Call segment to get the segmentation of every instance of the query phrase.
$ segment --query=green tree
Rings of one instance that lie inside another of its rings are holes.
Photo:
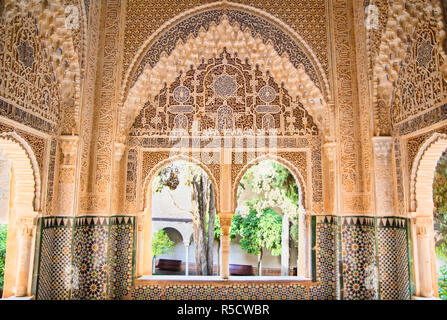
[[[300,193],[299,188],[293,175],[286,167],[275,161],[267,160],[259,163],[248,169],[241,180],[238,191],[239,198],[244,190],[248,188],[254,193],[254,198],[245,205],[238,208],[238,212],[245,218],[253,208],[259,217],[264,214],[265,210],[279,209],[283,217],[288,217],[290,225],[288,247],[290,252],[292,244],[290,237],[298,243],[298,233]],[[263,257],[261,252],[260,258]],[[275,225],[275,227],[283,228]]]
[[[7,234],[7,230],[8,226],[6,225],[0,225],[0,289],[3,289],[4,281],[4,274],[6,255],[6,248]]]
[[[155,260],[157,256],[162,255],[166,253],[172,255],[173,247],[174,247],[174,243],[169,237],[164,230],[159,230],[159,231],[153,234],[152,241],[152,246],[153,264],[152,262],[153,268],[153,274],[155,271]]]
[[[266,249],[270,251],[274,256],[279,256],[281,252],[282,217],[271,208],[264,209],[261,215],[250,205],[250,212],[246,217],[236,214],[233,216],[230,236],[236,236],[236,234],[240,236],[240,243],[241,249],[258,257],[258,275],[262,276],[262,264],[263,250]]]

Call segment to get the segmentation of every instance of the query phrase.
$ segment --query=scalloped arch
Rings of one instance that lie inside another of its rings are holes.
[[[153,179],[156,174],[164,167],[168,164],[177,161],[184,161],[199,166],[207,174],[211,181],[213,185],[215,192],[215,207],[219,209],[219,196],[218,189],[219,191],[219,186],[216,179],[211,170],[207,165],[198,160],[193,157],[182,155],[175,155],[177,156],[170,157],[160,162],[150,170],[146,177],[144,177],[143,188],[143,196],[139,206],[140,208],[140,212],[143,212],[148,206],[147,202],[148,198],[149,186]]]
[[[16,186],[16,190],[19,191],[16,197],[15,205],[19,205],[21,209],[36,211],[41,211],[41,181],[40,172],[36,158],[33,151],[26,141],[15,132],[6,132],[0,134],[0,150],[6,153],[8,159],[13,163]]]
[[[269,70],[278,83],[283,83],[291,96],[299,98],[317,122],[322,123],[324,118],[323,109],[329,99],[329,85],[323,70],[315,55],[310,48],[297,33],[292,30],[279,20],[259,10],[248,6],[221,1],[195,8],[185,12],[166,23],[149,38],[139,50],[126,73],[120,99],[120,130],[121,138],[125,137],[136,116],[146,102],[153,99],[164,85],[174,80],[178,73],[198,64],[204,59],[209,59],[220,53],[224,47],[232,54],[237,54],[239,58],[248,59],[253,66],[259,65],[262,71]],[[308,68],[312,68],[315,75],[313,80],[303,64],[291,59],[289,52],[283,51],[278,55],[278,45],[271,39],[263,39],[259,33],[230,20],[227,13],[223,14],[217,21],[212,21],[207,28],[202,26],[196,33],[190,31],[185,40],[179,39],[172,51],[164,49],[159,58],[151,56],[154,60],[152,64],[144,60],[145,56],[159,37],[190,17],[217,9],[238,10],[261,17],[268,23],[275,26],[280,24],[281,28],[275,27],[285,37],[291,40],[309,61]]]
[[[433,214],[433,183],[434,175],[438,161],[444,151],[447,150],[447,134],[435,133],[427,140],[426,140],[420,148],[413,162],[410,180],[410,211],[419,214]]]
[[[258,157],[247,163],[244,166],[238,173],[234,182],[232,182],[232,192],[234,204],[235,208],[237,204],[237,191],[239,184],[245,173],[248,169],[254,165],[266,160],[270,160],[275,161],[286,167],[290,171],[294,177],[298,185],[299,190],[302,195],[300,201],[300,205],[307,209],[312,207],[311,206],[308,199],[310,199],[308,190],[307,189],[307,185],[300,171],[296,167],[293,163],[283,158],[276,155],[267,154],[262,156]]]

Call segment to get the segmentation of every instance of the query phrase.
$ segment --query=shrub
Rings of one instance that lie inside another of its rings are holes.
[[[3,287],[4,279],[4,273],[6,254],[6,249],[7,229],[7,225],[0,225],[0,289],[4,288]]]
[[[438,281],[439,295],[442,300],[447,300],[447,266],[442,266],[438,275]]]

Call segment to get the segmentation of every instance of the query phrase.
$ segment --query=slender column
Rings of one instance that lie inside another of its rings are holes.
[[[374,163],[375,195],[375,200],[376,216],[392,216],[394,212],[393,190],[393,186],[392,153],[392,137],[373,137]]]
[[[325,185],[326,203],[325,209],[328,214],[330,213],[335,214],[337,211],[338,205],[337,188],[337,184],[336,177],[337,179],[336,152],[337,152],[336,147],[336,142],[326,142],[323,147],[325,152],[326,157],[328,160],[326,167],[325,165],[328,175]]]
[[[300,212],[299,213],[299,245],[298,256],[297,277],[308,277],[309,275],[308,268],[306,267],[307,263],[306,264],[308,252],[308,242],[306,238],[306,228],[310,228],[310,215],[306,215],[303,208],[299,208]]]
[[[30,262],[32,241],[34,226],[34,218],[19,218],[19,238],[18,259],[16,280],[15,287],[15,297],[22,297],[27,295],[27,291],[30,269]]]
[[[230,238],[229,234],[231,225],[232,218],[232,214],[226,213],[219,214],[221,229],[221,271],[221,277],[225,279],[229,279],[229,254],[230,242]]]
[[[289,218],[288,214],[283,214],[282,222],[281,251],[281,276],[289,276]]]
[[[59,137],[59,143],[61,150],[61,160],[59,169],[57,210],[56,215],[61,216],[71,216],[75,215],[74,208],[75,210],[75,182],[77,155],[79,148],[79,142],[80,140],[78,136],[67,136],[69,135]]]
[[[185,242],[184,241],[185,249],[185,275],[188,276],[189,274],[189,243]]]
[[[431,258],[430,243],[430,235],[429,228],[433,223],[432,219],[428,218],[416,218],[416,236],[417,242],[419,277],[419,291],[421,297],[433,297],[432,276]]]
[[[122,143],[114,142],[114,158],[113,175],[115,183],[112,186],[112,190],[113,196],[111,202],[112,213],[119,214],[123,208],[122,207],[124,200],[123,196],[125,193],[124,187],[123,189],[124,180],[120,178],[122,173],[126,172],[125,168],[122,168],[120,164],[126,149],[126,145]]]

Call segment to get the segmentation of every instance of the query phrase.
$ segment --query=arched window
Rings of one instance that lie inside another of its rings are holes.
[[[32,250],[35,239],[35,220],[36,216],[35,207],[39,205],[37,188],[39,184],[40,175],[36,171],[36,164],[34,156],[26,142],[14,133],[0,134],[0,204],[1,208],[0,215],[1,234],[0,253],[0,274],[3,278],[1,284],[3,297],[31,295],[30,281],[32,273],[33,254]],[[7,230],[6,244],[4,239]]]
[[[440,217],[444,218],[441,205],[442,201],[439,190],[434,191],[434,187],[439,188],[442,183],[436,169],[441,170],[443,162],[443,154],[447,148],[447,135],[436,133],[421,146],[421,147],[413,163],[410,188],[411,193],[412,229],[414,264],[415,286],[415,296],[425,298],[438,297],[438,270],[440,271],[440,264],[438,268],[436,249],[436,243],[442,244],[435,239],[439,239],[441,228]]]
[[[205,171],[198,166],[188,162],[178,160],[165,165],[155,174],[150,184],[150,212],[151,218],[150,225],[144,227],[152,230],[151,248],[153,261],[152,275],[169,275],[210,276],[217,275],[219,270],[218,247],[217,235],[219,232],[214,191],[212,182]]]
[[[272,160],[263,160],[251,166],[243,175],[237,190],[237,208],[232,220],[230,232],[231,243],[230,248],[230,276],[257,276],[265,278],[269,276],[280,276],[284,277],[295,276],[305,278],[309,275],[306,267],[308,243],[308,233],[305,229],[305,213],[302,203],[301,187],[299,182],[289,169],[280,163]]]

